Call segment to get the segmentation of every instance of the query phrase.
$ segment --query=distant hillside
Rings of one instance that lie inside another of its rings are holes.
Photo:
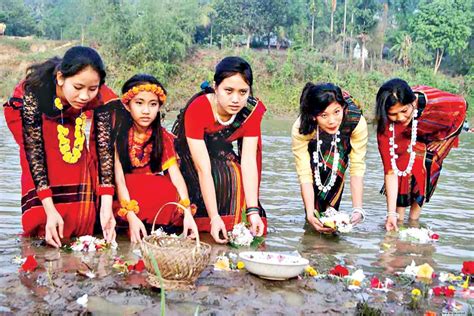
[[[186,60],[175,65],[169,73],[158,79],[164,83],[169,93],[167,108],[175,110],[184,106],[189,98],[198,91],[201,83],[205,80],[212,81],[214,66],[225,56],[238,55],[248,60],[252,66],[254,74],[254,94],[264,101],[268,109],[268,115],[294,115],[298,110],[300,93],[306,82],[334,82],[352,94],[357,100],[368,118],[372,119],[376,92],[380,85],[386,80],[393,77],[402,77],[412,85],[419,84],[431,85],[455,93],[463,94],[472,105],[474,101],[471,77],[449,77],[443,74],[434,75],[431,68],[418,68],[414,70],[406,70],[399,65],[388,61],[379,61],[362,74],[356,60],[338,60],[333,56],[313,52],[284,50],[280,51],[273,50],[269,55],[266,50],[248,50],[244,48],[221,50],[195,47]],[[39,62],[56,55],[61,56],[70,46],[78,44],[74,42],[48,41],[28,38],[0,37],[0,102],[2,103],[7,99],[16,83],[24,77],[27,66],[35,62]],[[102,47],[98,49],[104,57],[108,72],[107,83],[118,92],[126,79],[133,74],[145,70],[136,68],[131,65],[124,65],[108,56],[106,48]],[[474,110],[470,107],[470,122],[474,123],[473,114]]]

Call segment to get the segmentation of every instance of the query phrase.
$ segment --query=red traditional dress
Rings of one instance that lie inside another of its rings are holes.
[[[404,207],[411,206],[415,201],[421,207],[424,203],[429,201],[436,187],[442,167],[443,160],[457,143],[466,115],[467,105],[465,99],[460,96],[445,92],[435,88],[424,86],[416,86],[411,89],[418,95],[417,137],[416,143],[413,147],[416,154],[411,173],[404,176],[398,176],[398,187],[397,206]],[[395,133],[395,142],[399,148],[395,148],[395,154],[399,156],[396,160],[398,169],[404,170],[408,165],[410,155],[407,151],[410,145],[412,125],[408,124],[407,128],[394,123]],[[385,174],[392,170],[389,140],[393,133],[389,129],[390,121],[385,128],[385,133],[377,135],[379,151],[382,158]],[[427,147],[431,142],[445,140],[442,147],[433,152],[427,150]]]
[[[242,212],[246,207],[240,162],[241,146],[244,137],[258,137],[257,156],[258,181],[260,185],[261,171],[261,154],[262,146],[260,125],[266,109],[263,103],[251,97],[247,105],[237,114],[233,123],[228,126],[224,126],[215,121],[211,104],[205,94],[201,95],[194,100],[180,115],[175,123],[173,130],[177,137],[175,147],[180,159],[180,168],[187,185],[191,202],[197,205],[197,212],[195,216],[196,223],[200,231],[210,231],[210,222],[200,189],[199,179],[188,147],[186,137],[205,141],[211,162],[211,170],[214,182],[218,211],[228,230],[238,223],[242,221]],[[260,214],[265,225],[265,233],[267,225],[265,212],[262,208]],[[233,151],[233,141],[238,141],[238,154]]]
[[[132,168],[131,173],[125,173],[125,180],[130,199],[138,202],[140,210],[137,215],[140,220],[149,226],[153,223],[153,219],[162,206],[169,202],[177,202],[180,200],[179,195],[169,176],[168,169],[177,163],[176,154],[174,148],[174,135],[170,133],[164,128],[161,129],[163,148],[161,163],[162,169],[161,173],[152,173],[150,166],[150,161],[151,143],[146,142],[148,139],[138,142],[133,140],[133,127],[129,132],[129,145],[130,159],[132,162]],[[182,228],[182,215],[177,211],[175,206],[170,205],[164,208],[158,216],[156,222],[158,226],[164,227],[167,232],[175,232],[177,226]],[[135,159],[144,162],[143,166],[137,167],[133,167],[133,160]],[[116,211],[120,207],[117,202]],[[149,146],[150,150],[147,150],[147,143]]]
[[[94,110],[94,118],[91,130],[89,148],[85,144],[80,157],[76,163],[72,164],[65,162],[59,148],[58,133],[57,129],[59,123],[70,130],[68,137],[72,148],[75,139],[74,132],[76,118],[81,114],[68,105],[64,106],[62,120],[60,111],[56,109],[51,117],[42,112],[39,106],[40,102],[45,102],[54,108],[54,99],[46,100],[43,94],[24,90],[22,81],[16,87],[11,98],[4,105],[4,113],[7,124],[19,146],[20,158],[22,173],[21,177],[22,193],[21,205],[22,211],[22,224],[25,236],[44,236],[45,232],[46,216],[41,200],[47,197],[52,197],[55,207],[64,220],[64,237],[78,236],[92,234],[96,215],[96,195],[109,194],[114,194],[113,177],[113,152],[111,144],[111,113],[108,109],[117,98],[113,91],[106,86],[102,85],[96,98],[84,107],[83,111]],[[55,89],[55,84],[49,84],[50,89]],[[50,91],[50,95],[54,95],[54,91]]]

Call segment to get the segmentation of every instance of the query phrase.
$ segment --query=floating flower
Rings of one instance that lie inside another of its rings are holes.
[[[371,280],[371,282],[370,280],[371,288],[382,288],[383,286],[379,279],[378,278],[374,276]]]
[[[462,288],[467,289],[469,288],[469,284],[470,276],[469,274],[466,279],[461,286]]]
[[[427,228],[410,228],[406,229],[402,229],[399,231],[399,235],[400,239],[404,240],[415,241],[422,243],[427,243],[431,241],[434,241],[439,239],[439,235],[435,234],[431,229]],[[432,237],[434,236],[435,238]]]
[[[315,270],[312,266],[308,266],[305,268],[305,272],[310,276],[313,277],[318,275],[318,273],[316,269]]]
[[[364,273],[362,269],[357,269],[353,274],[348,277],[351,281],[351,285],[355,286],[360,287],[361,284],[365,277]]]
[[[440,282],[447,282],[460,281],[462,280],[462,276],[457,276],[451,273],[441,272],[438,278]]]
[[[244,262],[240,261],[238,261],[237,264],[237,269],[240,269],[238,270],[245,268],[245,266]]]
[[[434,271],[432,267],[427,263],[424,263],[424,264],[418,267],[417,275],[417,278],[428,279],[432,279],[433,271]]]
[[[409,275],[415,277],[419,274],[418,273],[419,268],[416,264],[414,260],[412,260],[411,264],[407,266],[402,274]]]
[[[426,310],[424,316],[435,316],[437,315],[436,312],[428,310],[427,312]]]
[[[353,227],[350,221],[350,217],[348,213],[338,211],[334,209],[329,209],[325,212],[325,216],[320,217],[319,219],[324,226],[329,227],[335,229],[339,232],[343,233],[347,233],[351,231]]]
[[[450,287],[444,286],[440,286],[442,287],[436,287],[432,289],[434,295],[436,296],[440,296],[453,297],[455,293],[455,289],[454,286],[448,286]]]
[[[421,293],[420,289],[416,288],[414,288],[411,292],[411,293],[413,297],[417,297],[421,295]]]
[[[349,275],[349,273],[348,269],[343,266],[339,265],[338,265],[329,271],[329,274],[341,277],[345,277],[345,276]]]
[[[464,261],[463,264],[462,273],[466,275],[474,275],[474,261]]]
[[[88,294],[86,294],[82,296],[76,300],[76,303],[84,307],[87,307],[88,299]]]
[[[20,271],[27,272],[33,272],[38,266],[38,264],[33,255],[29,255],[21,266]]]
[[[219,256],[218,255],[217,260],[214,264],[214,270],[221,271],[231,271],[230,267],[230,263],[229,258],[223,255],[224,256]]]

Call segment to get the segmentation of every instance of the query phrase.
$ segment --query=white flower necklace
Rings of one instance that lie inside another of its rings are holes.
[[[212,107],[215,112],[215,116],[217,121],[220,125],[227,126],[231,125],[234,121],[236,117],[237,114],[232,115],[228,121],[222,121],[219,115],[217,108],[217,102],[216,97],[214,94],[213,97],[211,104]]]
[[[411,140],[409,145],[407,151],[410,155],[408,164],[406,169],[402,171],[398,169],[397,165],[397,161],[398,155],[394,153],[398,146],[395,142],[395,124],[392,122],[389,127],[389,129],[392,133],[392,135],[389,139],[391,162],[392,171],[399,176],[405,176],[411,173],[415,158],[416,154],[412,147],[416,144],[417,130],[417,126],[418,122],[416,118],[418,114],[418,110],[414,109],[413,113],[413,117],[411,135]]]
[[[340,131],[338,131],[333,135],[333,139],[331,142],[331,147],[327,158],[325,160],[320,148],[323,141],[319,139],[319,126],[317,126],[316,141],[317,139],[317,148],[316,152],[313,152],[313,161],[315,165],[314,172],[315,183],[319,190],[325,192],[329,192],[335,183],[337,178],[337,172],[339,165],[339,153],[337,147],[337,143],[341,141],[339,137]],[[325,185],[322,183],[320,174],[319,167],[324,165],[326,171],[327,162],[330,156],[332,151],[334,151],[333,163],[331,167],[331,174],[328,183]],[[320,162],[319,157],[321,157],[322,162]]]
[[[227,121],[223,122],[220,118],[219,114],[217,113],[216,112],[216,117],[217,121],[220,125],[227,126],[231,125],[234,121],[236,117],[236,114],[232,115],[230,119]]]

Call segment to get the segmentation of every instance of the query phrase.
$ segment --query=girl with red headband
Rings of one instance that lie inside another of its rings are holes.
[[[160,107],[166,102],[166,90],[156,78],[147,74],[139,74],[130,78],[124,85],[122,89],[123,95],[122,99],[123,107],[117,111],[116,134],[115,175],[118,196],[120,203],[117,213],[118,217],[128,222],[131,242],[139,242],[143,236],[147,236],[147,226],[151,225],[158,211],[168,202],[180,203],[186,210],[172,204],[165,206],[155,222],[170,234],[183,230],[186,236],[190,229],[194,235],[198,234],[197,227],[193,218],[195,207],[190,202],[187,189],[179,168],[173,144],[174,136],[161,126]]]

